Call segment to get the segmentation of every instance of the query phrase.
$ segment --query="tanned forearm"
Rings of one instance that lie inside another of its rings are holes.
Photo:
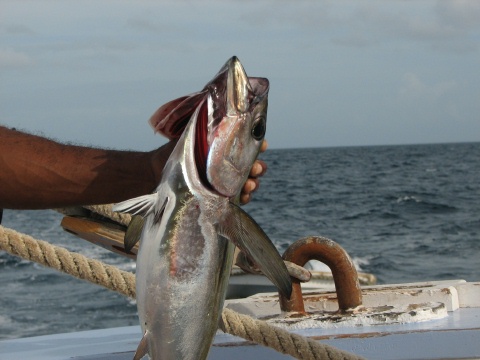
[[[154,158],[161,170],[171,151],[168,145],[166,151],[144,152],[136,152],[96,149],[78,146],[66,145],[40,137],[8,129],[0,126],[0,208],[25,209],[36,209],[117,202],[154,191],[160,173],[151,167]]]

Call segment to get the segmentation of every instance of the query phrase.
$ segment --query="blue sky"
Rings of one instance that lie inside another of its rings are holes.
[[[65,142],[121,149],[150,150],[166,142],[158,135],[154,135],[146,120],[163,103],[202,88],[230,56],[237,55],[250,76],[268,77],[271,83],[267,136],[271,148],[312,147],[480,141],[480,1],[373,1],[109,1],[8,1],[0,0],[0,123],[48,136]]]

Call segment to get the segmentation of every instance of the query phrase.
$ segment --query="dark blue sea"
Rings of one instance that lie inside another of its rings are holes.
[[[449,144],[268,150],[262,157],[270,166],[254,199],[245,209],[253,216],[282,252],[296,239],[309,235],[322,235],[335,240],[346,249],[363,271],[375,274],[380,283],[399,283],[428,280],[459,279],[480,281],[480,143]],[[0,339],[137,324],[135,303],[123,296],[0,252]],[[63,231],[60,226],[62,216],[54,211],[15,211],[5,210],[2,225],[115,265],[127,270],[134,270],[134,263],[81,240]]]

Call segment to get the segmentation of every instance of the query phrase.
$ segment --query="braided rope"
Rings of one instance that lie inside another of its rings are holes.
[[[64,248],[52,245],[47,242],[35,239],[30,236],[0,226],[0,249],[14,255],[66,273],[75,277],[100,285],[129,297],[135,298],[135,278],[134,274],[120,270],[113,266],[105,264],[97,260],[91,259],[77,253],[71,252]]]
[[[117,222],[123,225],[128,226],[131,220],[131,215],[125,213],[113,212],[112,209],[113,204],[108,204],[104,205],[96,205],[84,206],[84,208],[108,218]]]
[[[301,359],[310,360],[359,360],[364,358],[358,356],[297,334],[290,333],[283,329],[271,325],[264,321],[254,319],[246,315],[241,314],[225,307],[222,314],[222,319],[226,332],[253,342],[257,344],[272,348],[279,352]]]
[[[100,285],[129,297],[135,298],[135,274],[120,270],[115,267],[70,251],[64,248],[50,244],[46,242],[4,227],[0,225],[0,249],[27,260],[36,262],[44,266],[53,268],[78,278]],[[363,358],[315,341],[270,325],[264,321],[256,320],[228,309],[223,309],[222,318],[224,324],[225,332],[273,349],[281,353],[287,354],[299,359],[316,360],[359,360]]]
[[[53,209],[58,212],[65,215],[71,215],[73,214],[78,215],[82,215],[86,216],[85,209],[102,216],[112,220],[124,226],[128,226],[131,220],[131,216],[130,214],[115,212],[112,211],[113,204],[105,204],[103,205],[97,205],[79,206],[59,208]]]

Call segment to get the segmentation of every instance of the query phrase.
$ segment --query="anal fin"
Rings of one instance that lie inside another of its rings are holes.
[[[139,360],[143,358],[148,352],[148,340],[147,342],[148,331],[146,331],[143,336],[138,346],[134,356],[133,360]]]

